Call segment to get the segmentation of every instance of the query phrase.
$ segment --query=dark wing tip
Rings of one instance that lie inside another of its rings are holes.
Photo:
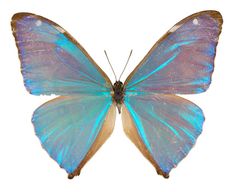
[[[222,15],[219,11],[213,10],[208,10],[210,11],[206,11],[210,16],[211,14],[211,18],[212,17],[217,20],[218,20],[219,24],[222,25],[223,23],[223,19]]]
[[[169,177],[169,173],[166,173],[161,170],[162,169],[156,168],[156,171],[158,175],[161,175],[166,179],[170,178]]]
[[[166,179],[170,178],[169,177],[169,174],[164,174],[166,175],[161,175]]]
[[[211,17],[215,19],[219,22],[220,26],[223,24],[223,19],[222,15],[219,11],[215,10],[203,10],[205,11],[201,11],[193,14],[187,17],[178,23],[181,23],[187,19],[191,18],[192,17],[203,15],[207,15],[206,14],[211,16]]]
[[[76,169],[75,171],[69,174],[68,175],[68,179],[72,179],[76,176],[79,176],[80,174],[80,169]]]
[[[12,17],[12,21],[17,20],[19,20],[23,18],[24,17],[31,16],[35,16],[35,14],[27,12],[17,12],[19,13],[15,13]]]
[[[213,18],[217,20],[219,23],[220,28],[223,23],[223,18],[220,12],[216,10],[205,10],[203,11],[197,12],[185,18],[176,24],[177,25],[181,24],[182,23],[191,18],[192,18],[203,15],[209,15]]]
[[[68,179],[73,179],[74,177],[74,175],[72,174],[68,174]]]
[[[16,25],[17,21],[18,21],[25,17],[30,16],[35,16],[35,14],[26,12],[18,12],[20,13],[16,13],[12,16],[11,21],[11,26],[13,33],[13,35],[16,29]]]

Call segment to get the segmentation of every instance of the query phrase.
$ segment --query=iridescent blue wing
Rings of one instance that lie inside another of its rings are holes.
[[[32,119],[35,129],[36,134],[39,138],[44,148],[53,159],[63,168],[69,173],[69,179],[80,173],[80,170],[105,141],[111,133],[114,126],[115,112],[115,108],[112,102],[111,93],[112,85],[109,79],[106,75],[95,63],[83,48],[61,27],[49,20],[39,16],[28,13],[18,13],[12,17],[12,29],[15,37],[21,63],[25,86],[30,93],[36,95],[44,94],[49,95],[51,94],[64,95],[46,103],[38,108],[34,113]]]
[[[103,92],[110,92],[111,86],[111,82],[107,76],[96,64],[81,45],[61,27],[55,23],[45,18],[29,13],[16,13],[12,19],[12,28],[18,49],[25,85],[27,89],[31,94],[38,95],[43,94],[48,95],[52,94],[61,95],[68,95],[82,93],[100,94]]]
[[[202,129],[202,125],[204,120],[204,116],[200,108],[188,101],[174,95],[166,95],[169,94],[190,94],[203,92],[209,87],[213,70],[216,48],[223,21],[219,12],[215,11],[204,11],[192,15],[182,20],[169,30],[152,48],[137,67],[134,70],[125,81],[125,95],[124,104],[122,112],[124,128],[129,137],[156,168],[157,172],[168,178],[170,170],[178,164],[188,153],[194,144]]]
[[[128,77],[125,82],[126,92],[149,92],[169,94],[185,94],[200,93],[204,91],[209,87],[214,66],[214,61],[219,34],[220,34],[223,20],[219,12],[215,11],[204,11],[192,15],[182,20],[169,30],[151,49],[140,63]]]
[[[42,105],[35,111],[32,118],[32,122],[34,125],[36,134],[39,138],[43,147],[54,160],[69,173],[69,178],[73,178],[75,175],[79,175],[81,169],[84,165],[105,141],[109,136],[113,130],[115,119],[115,107],[112,103],[110,96],[78,95],[74,96],[61,96]]]
[[[174,95],[156,94],[151,95],[127,96],[126,95],[124,104],[122,108],[122,118],[124,130],[127,135],[139,149],[148,160],[153,164],[157,171],[157,173],[162,175],[167,178],[168,178],[170,170],[175,167],[188,153],[195,143],[197,138],[201,132],[204,120],[204,116],[201,109],[197,106],[189,101],[180,97]]]

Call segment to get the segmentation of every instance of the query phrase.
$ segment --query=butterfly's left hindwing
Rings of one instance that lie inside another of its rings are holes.
[[[115,121],[115,107],[110,97],[93,96],[85,95],[69,96],[59,97],[44,104],[37,109],[34,113],[32,119],[36,134],[40,140],[43,147],[54,160],[63,168],[68,172],[70,178],[78,174],[83,166],[106,140],[113,130]]]
[[[65,30],[55,23],[43,17],[28,13],[18,13],[13,16],[12,21],[12,29],[16,41],[24,79],[25,86],[30,93],[36,95],[51,95],[49,94],[64,95],[42,105],[34,113],[32,119],[35,129],[36,134],[40,140],[43,147],[54,160],[63,168],[68,172],[70,178],[77,176],[84,165],[107,139],[113,130],[115,117],[115,107],[112,100],[111,94],[112,86],[111,82],[107,76],[96,64],[83,48],[83,47],[74,40]]]

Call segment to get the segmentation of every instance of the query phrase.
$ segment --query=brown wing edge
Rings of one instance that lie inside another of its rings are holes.
[[[131,78],[132,78],[134,74],[138,69],[147,59],[160,43],[172,33],[175,31],[171,31],[172,28],[176,26],[180,26],[181,25],[187,21],[197,16],[206,14],[211,16],[212,18],[216,19],[219,23],[219,31],[218,38],[221,33],[222,29],[223,20],[222,16],[220,12],[215,10],[205,10],[207,11],[203,11],[195,13],[185,18],[177,23],[164,34],[153,46],[144,57],[141,61],[130,74],[127,78],[124,83],[124,87],[126,87],[126,86]],[[215,51],[214,59],[215,59],[216,53]],[[217,40],[216,47],[217,47],[218,42]]]
[[[21,12],[17,13],[12,16],[11,25],[13,35],[15,39],[16,44],[18,51],[18,55],[21,62],[20,54],[20,50],[17,43],[16,30],[17,29],[16,25],[17,21],[22,19],[23,18],[28,16],[32,16],[39,19],[40,20],[45,21],[50,24],[57,27],[58,28],[62,29],[64,35],[80,49],[83,53],[97,69],[102,75],[106,81],[109,85],[111,87],[112,87],[112,83],[108,76],[107,75],[98,65],[87,52],[83,47],[83,46],[76,41],[67,31],[56,23],[44,17],[31,13],[24,12]]]
[[[109,137],[113,131],[115,123],[116,111],[115,105],[113,103],[109,110],[106,117],[102,127],[95,141],[88,152],[85,157],[76,169],[72,173],[68,174],[68,178],[73,180],[74,176],[79,176],[82,168],[92,157],[105,142]]]
[[[126,105],[122,105],[122,114],[121,112],[122,118],[123,128],[125,133],[130,140],[131,140],[144,156],[155,168],[157,173],[165,178],[169,178],[169,174],[164,172],[163,172],[150,153],[143,142],[139,135],[137,131],[137,129],[134,123],[128,110],[125,106]]]

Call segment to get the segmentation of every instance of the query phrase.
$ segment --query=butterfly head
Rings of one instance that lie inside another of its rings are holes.
[[[115,102],[118,109],[119,113],[121,112],[121,104],[123,103],[124,97],[124,86],[122,82],[120,81],[116,81],[113,86],[113,96],[112,94],[113,99]]]

